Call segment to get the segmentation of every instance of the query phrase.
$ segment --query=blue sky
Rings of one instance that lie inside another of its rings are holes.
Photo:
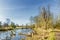
[[[54,15],[54,17],[60,13],[59,10],[60,10],[60,6],[59,3],[60,5],[60,0],[0,0],[0,21],[4,22],[6,18],[12,19],[10,20],[20,25],[23,24],[29,23],[30,19],[29,21],[30,16],[35,16],[39,14],[39,8],[43,7],[43,6],[47,7],[48,3],[49,5],[50,3],[51,11]]]

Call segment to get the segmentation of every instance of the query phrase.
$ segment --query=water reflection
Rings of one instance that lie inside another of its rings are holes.
[[[0,32],[0,40],[19,40],[27,38],[26,37],[25,35],[19,35],[19,33],[27,34],[32,32],[32,30],[30,29],[17,29],[15,30],[8,31],[2,32]],[[15,31],[15,35],[14,33]],[[12,35],[12,36],[11,37],[11,35]]]

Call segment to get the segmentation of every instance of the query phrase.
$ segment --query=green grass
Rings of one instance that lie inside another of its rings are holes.
[[[50,32],[49,35],[48,40],[55,40],[55,33],[54,32]]]

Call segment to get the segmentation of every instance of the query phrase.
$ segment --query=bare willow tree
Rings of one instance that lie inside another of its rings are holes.
[[[52,26],[53,20],[53,15],[51,14],[49,6],[48,7],[47,9],[44,7],[42,9],[41,13],[37,16],[34,17],[35,26],[37,27],[41,27],[46,29]],[[48,9],[48,12],[47,10]]]
[[[35,16],[33,20],[34,20],[35,26],[36,27],[38,27],[38,16]]]
[[[30,18],[30,27],[33,28],[34,26],[34,17],[32,15]]]
[[[31,15],[30,20],[31,24],[30,22],[31,26],[33,22],[33,17]]]
[[[48,8],[43,7],[41,13],[40,11],[39,15],[35,16],[33,19],[35,26],[34,30],[33,28],[34,31],[33,36],[29,39],[33,39],[34,40],[34,39],[39,40],[43,40],[47,39],[47,40],[52,38],[50,37],[54,36],[52,32],[51,34],[49,29],[49,31],[47,31],[48,29],[53,27],[53,16],[51,12],[50,11],[50,7],[48,5]],[[51,35],[52,33],[52,36]],[[48,35],[50,36],[47,36]],[[38,39],[39,38],[41,39]]]

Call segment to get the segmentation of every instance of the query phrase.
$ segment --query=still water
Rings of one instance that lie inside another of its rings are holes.
[[[25,35],[19,35],[19,33],[28,34],[31,33],[32,31],[31,29],[15,29],[16,30],[4,31],[4,32],[0,31],[0,40],[22,40],[22,39],[26,39],[26,36]],[[14,32],[15,34],[14,36],[11,36],[12,32]],[[13,31],[11,32],[11,31]]]

